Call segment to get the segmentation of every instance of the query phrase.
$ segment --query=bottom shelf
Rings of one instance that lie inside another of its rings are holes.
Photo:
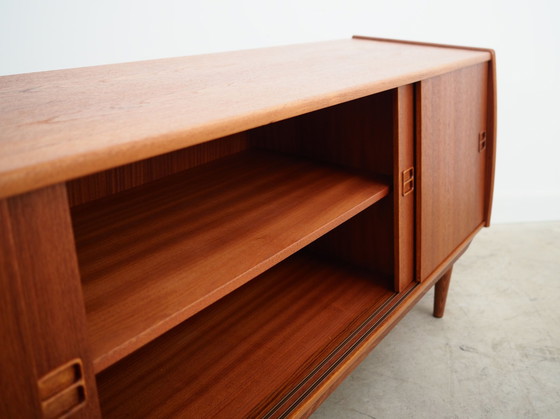
[[[289,410],[291,404],[329,368],[339,362],[353,340],[359,340],[359,330],[396,295],[390,288],[389,281],[299,253],[224,298],[98,375],[97,379],[103,417],[254,417]]]

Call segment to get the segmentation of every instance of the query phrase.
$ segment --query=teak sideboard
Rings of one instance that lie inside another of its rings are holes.
[[[494,171],[496,124],[495,62],[492,50],[359,37],[345,40],[0,77],[0,393],[2,418],[286,417],[308,416],[431,287],[435,285],[434,315],[442,317],[453,263],[466,249],[475,234],[490,221]]]

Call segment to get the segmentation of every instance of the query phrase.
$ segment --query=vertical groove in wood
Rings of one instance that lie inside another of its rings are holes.
[[[21,321],[27,330],[28,337],[14,343],[24,353],[28,350],[27,362],[19,365],[33,365],[33,372],[28,370],[26,374],[32,374],[36,387],[39,380],[47,374],[75,358],[81,359],[83,363],[86,388],[86,405],[77,412],[77,417],[99,417],[99,410],[96,388],[86,335],[85,311],[76,257],[66,193],[64,183],[10,198],[6,202],[3,216],[6,217],[11,229],[11,244],[15,256],[10,263],[16,268],[11,271],[9,281],[20,284],[17,297],[23,309]]]
[[[234,135],[214,140],[210,142],[199,144],[194,146],[133,163],[73,180],[67,183],[69,200],[71,207],[85,203],[160,179],[166,176],[204,164],[222,157],[247,149],[246,133],[240,133]]]
[[[452,270],[453,266],[451,266],[438,281],[435,285],[434,305],[434,309],[433,313],[434,317],[438,318],[442,318],[444,314],[447,297],[451,278],[452,274]]]

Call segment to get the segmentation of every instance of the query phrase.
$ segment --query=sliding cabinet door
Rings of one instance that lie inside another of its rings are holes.
[[[417,279],[424,280],[440,266],[451,253],[464,243],[468,236],[480,227],[485,217],[486,136],[488,81],[488,63],[482,63],[423,81],[417,85],[417,181],[418,187],[417,204]]]

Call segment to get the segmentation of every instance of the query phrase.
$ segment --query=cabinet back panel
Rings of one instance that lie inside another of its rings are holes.
[[[386,277],[389,283],[394,274],[394,250],[392,194],[363,211],[310,245],[314,252],[326,256],[330,259],[334,259],[353,264],[365,268],[379,276]]]
[[[393,132],[393,104],[394,90],[384,92],[355,100],[254,129],[248,132],[251,144],[259,148],[298,155],[358,170],[367,174],[378,174],[391,176],[393,169],[393,150],[392,146]]]
[[[181,171],[201,165],[212,161],[247,149],[246,133],[242,132],[231,136],[225,137],[191,147],[122,166],[70,181],[67,184],[70,205],[75,206],[127,190]]]

